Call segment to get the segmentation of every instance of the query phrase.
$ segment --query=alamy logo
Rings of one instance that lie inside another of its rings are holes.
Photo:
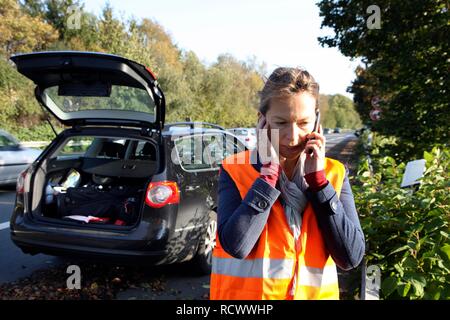
[[[379,6],[375,5],[371,5],[367,8],[366,13],[371,14],[368,18],[366,22],[367,28],[370,29],[381,29],[381,11]]]
[[[67,12],[66,12],[68,16],[67,21],[67,29],[72,30],[77,30],[81,29],[81,18],[82,16],[81,11],[79,7],[75,5],[74,5],[67,7]]]
[[[365,290],[365,294],[366,300],[379,300],[379,293],[381,285],[381,269],[376,265],[371,265],[367,267],[366,272],[366,279],[365,281],[366,285]]]
[[[67,279],[66,283],[68,289],[81,289],[81,270],[79,266],[77,265],[69,265],[67,269],[66,274],[71,274]]]

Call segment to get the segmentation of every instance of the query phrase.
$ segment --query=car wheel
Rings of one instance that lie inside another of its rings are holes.
[[[217,223],[217,215],[215,212],[211,211],[208,216],[207,227],[200,241],[197,253],[192,260],[192,265],[193,263],[195,269],[195,273],[202,275],[210,274],[212,265],[212,253],[216,243]]]

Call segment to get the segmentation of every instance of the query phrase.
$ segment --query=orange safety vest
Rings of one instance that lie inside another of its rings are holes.
[[[300,237],[301,249],[297,253],[293,234],[287,222],[282,204],[277,200],[272,207],[268,220],[257,242],[249,255],[243,259],[236,259],[224,251],[216,233],[216,246],[213,251],[213,257],[210,287],[210,300],[257,300],[274,299],[279,300],[302,299],[339,299],[339,292],[336,266],[326,247],[311,204],[307,204],[304,212]],[[227,157],[222,163],[222,167],[228,173],[235,183],[243,199],[260,174],[250,163],[250,151],[244,151]],[[326,158],[325,163],[326,176],[339,196],[345,175],[345,167],[337,160]],[[296,280],[293,274],[297,274]]]

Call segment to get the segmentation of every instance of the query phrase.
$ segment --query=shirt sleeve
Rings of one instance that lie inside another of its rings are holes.
[[[308,189],[305,194],[311,202],[315,212],[319,227],[323,235],[326,246],[336,264],[343,270],[349,270],[358,266],[364,256],[365,250],[365,240],[356,209],[347,171],[344,180],[339,198],[334,188],[330,183],[321,190],[317,192],[313,192]]]
[[[227,253],[236,258],[243,259],[249,254],[257,242],[269,216],[270,210],[281,192],[260,178],[257,178],[243,199],[242,198],[234,182],[226,171],[222,167],[219,179],[218,198],[218,235],[222,247]]]

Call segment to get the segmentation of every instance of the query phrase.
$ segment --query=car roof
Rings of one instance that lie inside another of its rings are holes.
[[[166,131],[166,129],[162,132],[163,136],[179,135],[183,135],[195,133],[203,133],[201,134],[208,133],[223,133],[227,131],[225,130],[218,129],[204,128],[200,127],[192,128],[184,126],[171,126]]]

